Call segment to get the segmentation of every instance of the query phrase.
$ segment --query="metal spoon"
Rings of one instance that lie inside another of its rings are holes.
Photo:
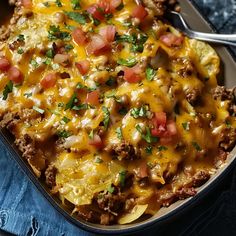
[[[175,27],[179,29],[185,33],[188,37],[201,40],[204,41],[216,43],[225,44],[229,45],[236,46],[236,34],[225,34],[205,33],[191,30],[187,24],[182,16],[177,12],[173,11],[169,11],[167,12],[166,13],[166,17],[173,25]]]

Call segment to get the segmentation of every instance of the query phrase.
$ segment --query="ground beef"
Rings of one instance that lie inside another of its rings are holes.
[[[143,3],[151,9],[152,9],[155,15],[158,16],[163,16],[165,12],[167,9],[171,10],[175,10],[179,11],[179,7],[177,3],[177,0],[143,0]]]
[[[232,100],[234,99],[233,95],[232,90],[227,89],[223,86],[217,86],[216,88],[212,90],[213,97],[216,101],[218,99],[222,101],[228,100]]]
[[[106,150],[112,154],[115,157],[119,160],[130,160],[139,159],[140,157],[140,151],[131,144],[130,144],[127,142],[123,141],[123,142],[116,144],[114,144],[110,146],[105,148],[105,150]]]
[[[97,204],[100,209],[104,211],[113,213],[117,214],[123,210],[125,205],[125,198],[121,192],[115,189],[116,190],[112,193],[105,191],[98,193],[94,198],[95,203]]]
[[[231,127],[226,129],[221,133],[221,135],[219,145],[219,147],[225,151],[231,151],[234,147],[236,144],[236,129]]]
[[[8,112],[6,113],[5,113],[1,119],[0,123],[0,127],[2,128],[6,128],[12,132],[13,132],[15,126],[20,120],[20,114],[18,112],[12,113],[14,112]]]
[[[197,171],[199,172],[195,173],[192,179],[192,181],[188,185],[192,187],[199,187],[204,184],[208,179],[209,181],[210,175],[208,172],[202,171]]]
[[[190,90],[191,89],[187,90],[186,89],[186,93],[185,91],[187,101],[193,106],[197,105],[198,101],[199,103],[200,97],[200,91],[198,89],[194,89]]]
[[[53,188],[52,187],[56,186],[56,178],[57,168],[53,165],[49,165],[45,172],[46,183],[49,187]]]
[[[33,158],[35,156],[36,152],[35,143],[33,139],[27,134],[25,134],[21,137],[16,139],[15,142],[15,143],[19,149],[22,153],[22,156],[27,159]]]
[[[177,198],[181,200],[184,199],[188,198],[189,197],[193,196],[197,193],[195,189],[192,187],[187,187],[185,186],[180,189],[176,191],[177,197]]]

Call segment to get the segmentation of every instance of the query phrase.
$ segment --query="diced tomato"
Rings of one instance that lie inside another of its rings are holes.
[[[171,136],[167,136],[165,137],[161,137],[160,140],[160,144],[163,145],[167,145],[172,143],[173,139],[173,137]]]
[[[173,120],[169,120],[167,123],[167,129],[168,135],[173,136],[177,134],[177,131],[176,124]]]
[[[107,14],[111,13],[111,8],[110,1],[108,0],[100,0],[98,5],[105,14]]]
[[[108,25],[108,26],[103,27],[99,30],[99,34],[108,42],[113,42],[115,37],[116,31],[116,27],[112,25]]]
[[[163,35],[160,37],[160,39],[165,45],[169,47],[174,46],[179,46],[181,45],[183,41],[183,37],[181,36],[177,36],[172,33],[168,33]]]
[[[95,91],[93,91],[87,94],[87,96],[85,102],[91,104],[89,105],[93,105],[95,106],[99,105],[99,93],[96,89]]]
[[[21,0],[21,5],[25,8],[29,9],[32,8],[32,1],[30,0]]]
[[[13,66],[11,66],[9,70],[7,72],[8,78],[15,83],[17,83],[17,84],[22,82],[23,80],[23,76],[21,72],[17,67]]]
[[[136,5],[132,12],[132,17],[137,18],[141,21],[145,19],[148,14],[148,13],[145,8],[141,5],[137,5],[137,7]]]
[[[90,139],[88,143],[90,144],[88,145],[91,145],[99,149],[102,148],[103,144],[102,140],[100,136],[96,134],[94,134],[93,139]]]
[[[110,3],[111,9],[113,9],[114,10],[122,4],[122,0],[111,0]]]
[[[52,87],[56,84],[57,78],[56,73],[50,73],[46,75],[40,82],[41,86],[45,89],[51,88]]]
[[[165,126],[167,121],[167,117],[165,112],[155,112],[155,117],[153,119],[153,123],[154,121],[155,125],[160,125]]]
[[[92,15],[93,18],[100,21],[103,21],[105,18],[104,14],[103,9],[101,9],[99,5],[96,4],[92,4],[91,6],[87,8],[87,12]]]
[[[151,131],[152,135],[156,137],[158,137],[163,136],[166,131],[166,124],[167,120],[166,113],[164,112],[155,112],[155,116],[152,119],[152,125],[154,126],[152,130]]]
[[[83,61],[76,62],[75,65],[78,69],[81,75],[83,75],[87,74],[90,68],[90,62],[87,60],[81,60]]]
[[[87,46],[86,49],[88,55],[95,54],[93,55],[98,55],[107,51],[110,47],[110,46],[106,40],[99,34],[95,34],[91,36],[91,40]]]
[[[2,57],[1,59],[0,57],[0,71],[4,72],[8,70],[10,67],[10,63],[6,58]]]
[[[76,44],[81,45],[85,45],[87,41],[87,38],[85,32],[83,32],[81,28],[77,27],[78,28],[74,29],[72,33],[72,37]]]
[[[137,83],[141,81],[142,79],[142,78],[139,74],[141,71],[139,66],[135,66],[131,68],[128,68],[128,67],[124,69],[124,78],[127,82],[132,83]]]

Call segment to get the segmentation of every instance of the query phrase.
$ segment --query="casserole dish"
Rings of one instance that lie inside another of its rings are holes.
[[[149,225],[159,221],[160,222],[175,213],[175,211],[180,210],[180,208],[185,206],[190,203],[193,199],[183,201],[179,201],[171,206],[171,207],[160,210],[156,215],[140,223],[136,223],[124,226],[108,226],[104,227],[99,225],[95,225],[90,223],[85,222],[82,220],[78,221],[70,217],[71,220],[80,226],[84,228],[89,229],[95,232],[106,233],[117,233],[126,232],[126,233],[135,229],[140,229],[140,227],[148,226]],[[231,162],[233,161],[233,156],[232,154],[228,157],[227,164],[228,165],[226,165],[220,169],[218,173],[205,185],[199,189],[199,191],[198,195],[193,198],[195,199],[205,190],[206,186],[207,186],[214,182],[215,178],[220,176],[221,172],[222,173],[231,166]],[[228,54],[227,53],[224,49],[219,49],[220,52],[219,52],[221,56],[223,61],[226,60]],[[35,180],[37,185],[40,189],[45,189],[47,188],[34,179],[31,172],[29,172],[29,176]],[[190,12],[190,7],[187,2],[183,2],[182,5],[183,13],[185,12],[187,5],[189,8],[187,11]],[[229,60],[230,61],[226,63],[227,67],[231,62],[232,64],[230,67],[232,70],[233,66],[233,61]],[[26,164],[20,158],[17,160],[25,166]],[[194,12],[190,15],[193,17],[196,13],[192,7],[193,11]],[[12,144],[12,139],[11,141],[8,137],[6,140]],[[46,192],[43,193],[47,195],[47,198],[52,200],[52,198],[46,194]],[[3,132],[3,134],[5,138],[7,137],[5,132]],[[230,86],[230,82],[225,81],[227,82],[225,83]],[[229,75],[225,75],[226,78],[230,78]],[[63,214],[67,214],[64,211]],[[88,228],[85,228],[87,224]],[[201,16],[197,16],[198,18]],[[228,70],[226,67],[226,71]]]

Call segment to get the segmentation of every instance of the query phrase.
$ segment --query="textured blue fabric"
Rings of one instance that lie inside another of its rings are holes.
[[[38,236],[53,235],[59,236],[66,235],[71,236],[78,235],[85,236],[93,235],[79,229],[68,222],[44,199],[38,191],[29,181],[9,155],[4,146],[0,142],[0,229],[4,230],[13,234],[25,236],[38,235]],[[216,192],[212,193],[213,197],[209,197],[207,202],[206,200],[174,222],[168,224],[168,226],[156,227],[146,232],[145,235],[187,235],[236,235],[236,228],[235,224],[236,220],[236,173],[233,182],[231,183],[232,175],[228,178],[223,187]],[[218,30],[223,33],[228,32],[236,32],[236,0],[196,0],[196,2],[203,12],[211,21]]]

